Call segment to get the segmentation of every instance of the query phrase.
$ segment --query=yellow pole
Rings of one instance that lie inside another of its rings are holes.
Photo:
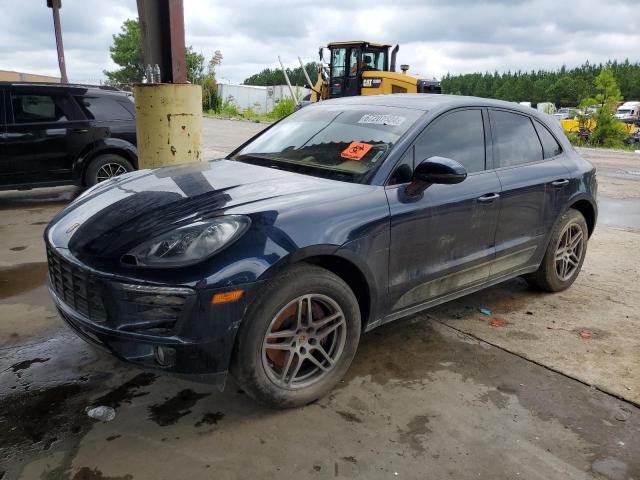
[[[138,159],[139,168],[153,168],[202,160],[202,91],[201,86],[190,84],[140,84],[133,87],[135,98]]]

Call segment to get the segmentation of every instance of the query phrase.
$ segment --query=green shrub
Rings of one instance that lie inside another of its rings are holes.
[[[293,99],[289,98],[282,98],[275,106],[273,110],[266,116],[274,120],[278,120],[283,118],[289,115],[295,111],[296,104]]]
[[[232,118],[241,117],[242,115],[238,108],[233,101],[228,99],[223,102],[222,103],[217,113],[224,117],[228,117]]]

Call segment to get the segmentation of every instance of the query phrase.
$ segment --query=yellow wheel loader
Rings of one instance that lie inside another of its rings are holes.
[[[320,65],[318,72],[318,78],[315,84],[311,86],[312,90],[309,100],[313,102],[339,97],[381,94],[408,93],[441,93],[440,82],[434,79],[422,79],[408,74],[409,65],[400,65],[401,73],[396,72],[396,56],[399,49],[397,44],[389,56],[391,46],[363,41],[332,42],[326,47],[329,51],[329,62],[325,64],[324,53],[325,47],[319,49]]]

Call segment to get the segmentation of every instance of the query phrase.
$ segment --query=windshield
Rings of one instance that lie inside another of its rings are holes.
[[[377,106],[313,105],[302,109],[286,118],[247,145],[234,156],[234,160],[339,180],[353,182],[363,182],[382,161],[398,140],[424,112],[416,110]]]
[[[617,112],[619,114],[630,114],[631,112],[631,110],[629,109],[618,109]]]

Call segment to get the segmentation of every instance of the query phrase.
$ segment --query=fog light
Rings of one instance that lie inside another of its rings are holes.
[[[163,367],[168,367],[173,365],[175,356],[175,349],[162,346],[154,346],[154,354],[156,363]]]

